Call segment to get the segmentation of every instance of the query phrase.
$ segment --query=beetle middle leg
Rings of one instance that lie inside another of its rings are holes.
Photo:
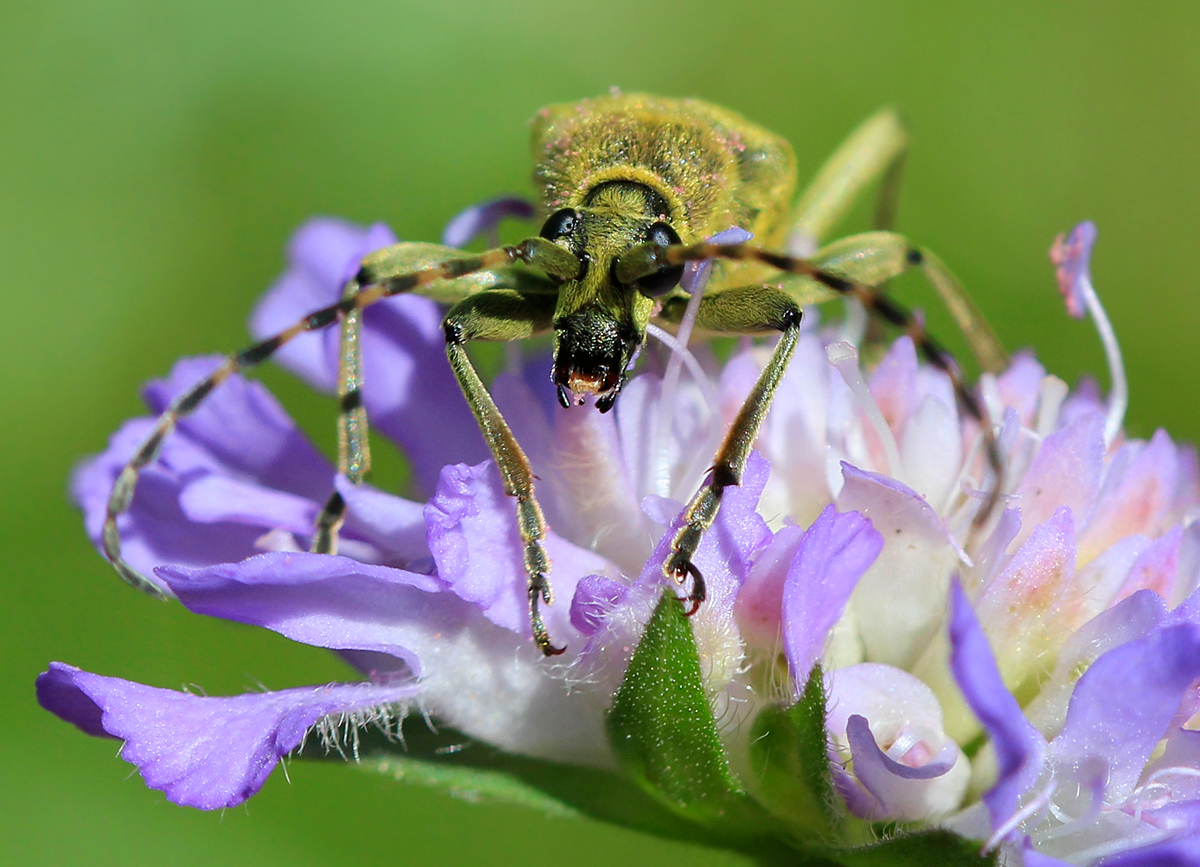
[[[337,392],[339,405],[337,470],[353,484],[361,484],[370,468],[368,421],[362,401],[362,309],[352,309],[342,317],[339,347],[339,366],[337,378]],[[335,490],[326,502],[315,523],[310,549],[314,553],[336,554],[339,530],[345,518],[346,503],[341,493]],[[351,283],[343,293],[343,301],[357,290],[357,284]]]

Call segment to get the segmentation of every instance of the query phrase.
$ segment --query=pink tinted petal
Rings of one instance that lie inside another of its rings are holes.
[[[1008,367],[996,377],[996,386],[1003,406],[1010,407],[1016,411],[1023,425],[1032,427],[1041,396],[1042,381],[1046,373],[1045,368],[1027,351],[1015,353]]]
[[[1065,301],[1069,315],[1081,320],[1086,312],[1082,282],[1089,279],[1090,256],[1097,237],[1096,225],[1091,221],[1086,221],[1076,226],[1068,236],[1059,235],[1050,250],[1050,258],[1056,269],[1056,276],[1059,290]]]
[[[121,757],[136,766],[150,788],[162,790],[173,803],[208,810],[236,806],[258,791],[280,759],[301,744],[307,732],[323,718],[333,715],[368,715],[385,706],[410,699],[418,690],[414,683],[345,683],[228,697],[207,697],[150,687],[124,680],[92,674],[58,662],[38,678],[39,700],[44,707],[93,734],[98,717],[104,733],[124,741]]]
[[[739,591],[735,604],[735,613],[739,630],[748,645],[773,655],[778,653],[780,639],[783,634],[784,586],[804,532],[800,527],[789,525],[780,529],[754,561],[746,580]]]
[[[1200,502],[1200,456],[1194,446],[1185,444],[1178,447],[1177,485],[1175,489],[1174,502],[1170,511],[1171,520],[1182,521]]]
[[[797,697],[802,690],[812,668],[821,658],[831,629],[841,616],[852,591],[863,574],[877,558],[883,546],[883,539],[866,518],[856,512],[840,513],[830,504],[805,532],[787,574],[782,600],[784,645]]]
[[[1076,685],[1063,730],[1051,744],[1051,755],[1061,779],[1070,780],[1089,760],[1100,759],[1109,763],[1105,801],[1119,804],[1132,792],[1152,752],[1164,736],[1187,690],[1200,674],[1200,625],[1178,624],[1106,652],[1089,668]]]
[[[976,606],[979,618],[986,623],[988,636],[1001,648],[1001,668],[1007,683],[1018,684],[1043,655],[1053,649],[1053,636],[1048,633],[1051,611],[1060,611],[1072,603],[1075,573],[1074,524],[1069,508],[1060,508],[1050,520],[1037,527],[1001,572],[984,587]]]
[[[771,410],[764,422],[756,446],[771,463],[773,480],[785,492],[780,508],[802,526],[809,525],[832,498],[828,466],[831,450],[827,441],[827,415],[829,411],[831,370],[844,390],[844,384],[829,363],[819,335],[802,333],[793,358],[776,394]],[[734,356],[721,373],[720,392],[723,412],[727,421],[731,421],[761,370],[765,357],[760,351],[752,350]]]
[[[1040,731],[1052,735],[1061,731],[1073,688],[1080,675],[1100,656],[1111,649],[1148,635],[1159,628],[1167,617],[1167,609],[1162,598],[1151,591],[1143,590],[1104,610],[1084,624],[1068,638],[1059,650],[1053,671],[1037,695],[1025,708],[1026,715]]]
[[[1163,520],[1173,501],[1178,465],[1177,451],[1167,434],[1160,428],[1149,442],[1129,442],[1124,444],[1113,457],[1099,497],[1097,509],[1079,536],[1080,562],[1086,562],[1123,537],[1138,533],[1153,537],[1159,534]]]
[[[902,336],[893,342],[884,358],[870,375],[869,384],[870,392],[896,438],[902,435],[909,418],[916,407],[918,399],[916,384],[918,365],[916,353],[912,340],[907,336]]]
[[[1013,814],[1024,793],[1036,783],[1044,764],[1046,749],[1045,740],[1026,718],[1016,700],[1005,686],[985,634],[959,583],[954,581],[950,590],[950,611],[951,669],[965,699],[986,730],[995,749],[999,768],[997,781],[983,797],[991,816],[993,829],[999,829]]]
[[[1114,601],[1120,601],[1140,590],[1152,590],[1164,599],[1172,599],[1174,595],[1175,583],[1178,572],[1180,548],[1183,536],[1183,528],[1177,524],[1159,538],[1151,542],[1138,557],[1126,578],[1125,582],[1118,591]]]
[[[1057,508],[1066,506],[1076,515],[1086,516],[1091,514],[1099,490],[1105,452],[1104,435],[1104,417],[1099,414],[1089,414],[1079,418],[1069,426],[1047,436],[1020,484],[1014,505],[1020,508],[1023,528],[1028,528],[1017,537],[1022,543],[1034,527],[1048,520]]]
[[[492,199],[469,207],[452,218],[443,231],[442,243],[450,247],[464,247],[481,235],[490,240],[500,222],[507,218],[530,220],[535,216],[535,207],[528,201],[515,195]]]

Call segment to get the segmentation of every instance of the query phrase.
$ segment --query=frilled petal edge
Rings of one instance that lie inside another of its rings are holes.
[[[120,756],[136,766],[149,787],[163,791],[172,803],[208,810],[236,806],[257,792],[282,757],[301,745],[308,731],[328,716],[347,717],[361,722],[390,716],[389,706],[411,699],[419,688],[413,683],[341,683],[227,697],[208,697],[143,685],[118,678],[98,675],[61,663],[54,663],[36,680],[40,705],[90,734],[125,740]]]

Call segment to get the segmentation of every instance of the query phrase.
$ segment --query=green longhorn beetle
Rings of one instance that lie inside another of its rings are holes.
[[[705,581],[691,560],[719,509],[725,488],[739,484],[756,435],[798,341],[803,306],[838,296],[854,297],[871,313],[909,333],[925,360],[949,375],[963,410],[979,422],[993,475],[992,494],[975,515],[977,524],[989,515],[1001,484],[1001,461],[992,426],[947,352],[925,332],[922,321],[876,288],[910,268],[919,268],[944,300],[984,369],[995,371],[1005,364],[1005,352],[947,269],[935,256],[888,231],[907,145],[906,130],[896,112],[887,109],[866,120],[832,156],[794,207],[795,158],[788,142],[731,111],[697,100],[616,94],[543,109],[533,121],[534,172],[544,223],[539,236],[476,254],[404,242],[368,255],[336,304],[314,311],[289,328],[228,357],[212,374],[176,399],[117,477],[108,504],[103,533],[104,552],[125,581],[154,596],[164,593],[122,559],[118,517],[129,507],[139,476],[179,421],[234,372],[260,364],[297,335],[341,322],[339,445],[338,468],[352,483],[361,483],[369,466],[359,335],[362,309],[392,295],[415,291],[451,305],[444,321],[448,359],[518,511],[533,640],[545,655],[559,654],[543,622],[538,604],[552,602],[543,513],[535,497],[531,466],[464,350],[471,340],[510,341],[553,332],[553,382],[563,408],[593,394],[598,411],[611,410],[652,319],[670,328],[679,326],[690,298],[679,286],[685,263],[720,259],[696,309],[696,328],[711,334],[742,335],[781,332],[781,338],[714,457],[710,476],[689,502],[662,569],[667,577],[685,586],[693,612],[705,599]],[[810,259],[774,251],[800,240],[812,247],[874,183],[879,183],[876,229],[821,247]],[[334,554],[346,504],[335,491],[317,519],[311,550]],[[706,240],[734,226],[749,231],[760,244],[718,244]]]

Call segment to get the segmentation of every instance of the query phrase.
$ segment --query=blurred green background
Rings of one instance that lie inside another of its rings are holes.
[[[1033,346],[1051,369],[1068,379],[1104,366],[1093,331],[1063,317],[1045,254],[1054,235],[1089,217],[1100,227],[1093,275],[1125,348],[1132,392],[1129,428],[1144,436],[1160,425],[1187,441],[1200,435],[1193,364],[1200,314],[1191,267],[1199,229],[1200,5],[1110,3],[712,2],[291,3],[8,2],[0,5],[0,275],[7,338],[0,342],[4,387],[2,459],[6,626],[0,634],[6,731],[0,757],[0,859],[6,863],[318,864],[386,860],[404,863],[732,864],[738,859],[585,822],[549,820],[513,808],[471,805],[334,766],[292,765],[290,785],[278,771],[247,807],[209,815],[171,806],[115,757],[116,743],[89,739],[35,707],[32,679],[52,659],[161,686],[197,685],[212,694],[317,682],[344,674],[330,655],[260,632],[200,618],[136,595],[119,583],[88,544],[64,492],[70,467],[140,408],[135,390],[181,355],[237,348],[250,306],[281,268],[281,251],[292,229],[313,213],[389,222],[402,238],[433,239],[462,206],[502,192],[528,191],[527,119],[543,104],[597,94],[611,87],[711,98],[789,137],[807,173],[865,116],[885,102],[904,107],[915,136],[900,212],[900,228],[942,254],[967,284],[1010,347]],[[265,375],[325,447],[332,442],[332,408],[270,370]]]

